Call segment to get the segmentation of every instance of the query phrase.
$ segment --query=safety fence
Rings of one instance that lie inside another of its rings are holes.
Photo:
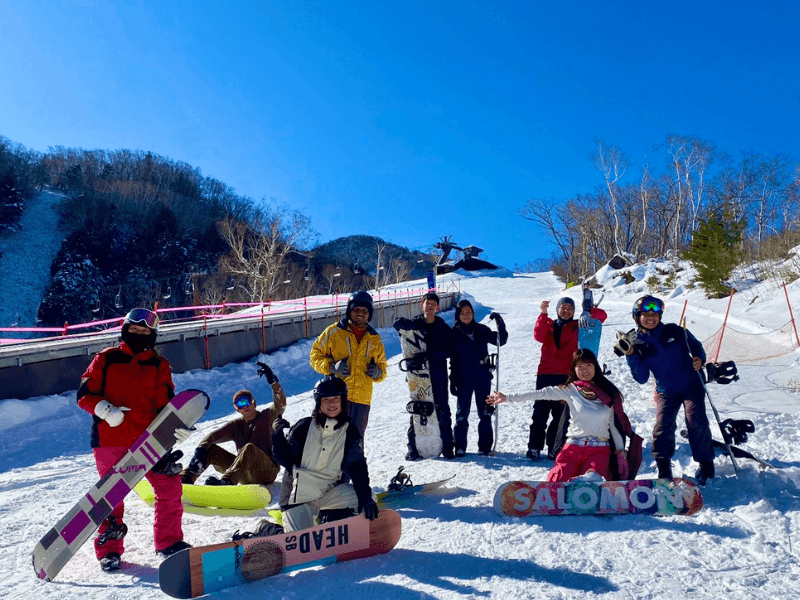
[[[267,353],[317,335],[344,315],[348,296],[333,295],[264,303],[228,303],[217,305],[168,308],[158,308],[160,322],[157,350],[170,361],[174,372],[179,373],[198,368],[208,369],[233,362],[245,361],[261,353]],[[0,348],[0,398],[26,398],[76,389],[82,375],[95,353],[118,342],[123,316],[110,319],[55,328],[0,328],[0,333],[57,334],[43,337],[21,339],[6,338]],[[378,328],[390,326],[399,316],[412,317],[420,312],[419,304],[421,297],[430,289],[422,287],[372,291],[374,313],[370,324]],[[452,285],[447,291],[438,290],[441,311],[452,308],[457,300],[458,293]]]

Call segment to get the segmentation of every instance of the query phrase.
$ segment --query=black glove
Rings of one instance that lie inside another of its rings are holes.
[[[376,362],[374,358],[372,358],[366,370],[366,373],[371,379],[376,380],[382,375],[382,371]]]
[[[280,416],[273,421],[273,430],[277,433],[282,433],[286,429],[290,428],[291,426],[289,422],[281,416]]]
[[[277,377],[268,365],[262,362],[255,363],[260,367],[257,372],[259,376],[266,376],[268,384],[273,385],[271,384],[276,383],[279,381]]]
[[[367,501],[363,502],[359,502],[358,511],[359,513],[363,513],[366,518],[371,521],[376,519],[379,515],[379,508],[376,502],[370,497]]]
[[[393,326],[397,331],[404,330],[410,330],[414,329],[413,322],[412,320],[405,317],[400,317],[393,322]]]

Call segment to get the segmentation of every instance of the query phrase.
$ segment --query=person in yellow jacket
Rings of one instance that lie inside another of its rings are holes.
[[[367,426],[372,396],[373,383],[381,382],[386,378],[387,364],[384,346],[378,333],[369,325],[373,312],[372,297],[364,290],[352,293],[348,300],[345,317],[340,321],[331,325],[322,332],[313,345],[309,357],[311,367],[322,375],[335,375],[346,382],[349,392],[347,407],[349,421],[355,425],[363,438]]]

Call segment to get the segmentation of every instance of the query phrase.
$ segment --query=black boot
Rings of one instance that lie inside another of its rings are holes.
[[[658,479],[668,479],[672,481],[673,477],[671,459],[657,459],[656,462],[658,473]]]
[[[121,558],[120,554],[115,552],[111,552],[100,559],[100,565],[102,570],[106,572],[110,572],[118,570],[121,568]]]
[[[715,470],[713,461],[708,463],[701,463],[695,474],[695,479],[700,486],[705,486],[708,480],[715,477]]]
[[[205,485],[226,486],[235,485],[229,478],[224,476],[220,477],[212,476],[208,476],[205,482]]]

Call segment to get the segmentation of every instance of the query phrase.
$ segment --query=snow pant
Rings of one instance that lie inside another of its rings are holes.
[[[439,423],[440,435],[442,442],[442,456],[453,458],[453,435],[451,415],[449,404],[449,398],[446,387],[443,396],[434,394],[434,403],[437,417]],[[408,442],[407,447],[410,452],[417,452],[416,443],[416,437],[414,429],[413,416],[410,419],[410,425],[407,433],[408,437]]]
[[[181,500],[182,488],[180,475],[170,476],[151,472],[146,475],[155,493],[154,522],[154,544],[157,551],[162,550],[183,539],[182,521],[183,507]],[[101,447],[92,449],[100,477],[105,476],[128,451],[127,447]],[[95,538],[95,552],[98,560],[113,552],[123,555],[124,550],[124,539],[110,539],[101,547]],[[110,515],[116,519],[117,525],[123,523],[124,509],[123,501],[112,510]],[[103,534],[109,527],[109,519],[106,519],[99,528],[99,534]]]
[[[554,466],[547,475],[547,482],[564,482],[581,475],[591,470],[595,471],[605,479],[609,479],[610,446],[584,446],[567,443],[556,457]]]
[[[656,408],[656,419],[653,431],[652,455],[656,461],[669,461],[674,456],[676,441],[675,434],[677,426],[677,417],[679,410],[683,406],[689,441],[693,458],[698,463],[713,463],[715,456],[712,443],[712,438],[704,400],[705,396],[705,391],[698,375],[696,384],[690,385],[688,389],[679,394],[660,392],[656,392],[655,398]]]
[[[235,484],[268,484],[274,482],[281,468],[262,450],[251,443],[246,443],[236,455],[215,444],[208,447],[208,464],[213,467],[225,477]]]
[[[347,402],[347,414],[351,424],[352,424],[357,428],[363,439],[365,436],[365,431],[367,427],[370,409],[370,405],[351,402]]]
[[[542,451],[546,441],[549,454],[554,451],[560,421],[565,405],[559,401],[542,400],[535,400],[529,434],[528,449]],[[536,389],[564,384],[568,380],[568,375],[550,374],[537,374]]]
[[[491,391],[491,380],[487,379],[483,381],[476,381],[459,386],[457,397],[456,423],[454,430],[454,439],[455,449],[466,451],[468,440],[469,418],[473,393],[477,412],[479,418],[478,431],[478,452],[486,453],[490,452],[493,444],[493,428],[491,415],[484,414],[486,405],[485,400]]]
[[[282,524],[286,533],[315,526],[315,519],[321,511],[351,508],[356,513],[359,503],[353,485],[341,483],[330,488],[317,499],[300,504],[282,507]]]

